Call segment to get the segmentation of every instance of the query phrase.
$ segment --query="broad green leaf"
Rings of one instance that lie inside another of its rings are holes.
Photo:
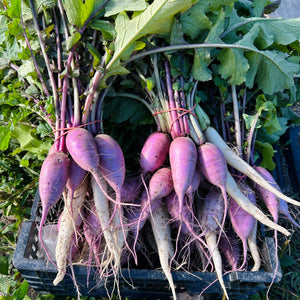
[[[121,59],[128,58],[134,49],[134,42],[145,35],[154,33],[159,34],[166,34],[170,32],[174,15],[180,12],[187,10],[192,4],[192,0],[182,1],[176,0],[172,1],[164,0],[156,0],[140,14],[136,15],[130,20],[125,12],[121,12],[116,19],[116,27],[115,27],[117,34],[115,42],[115,51],[113,57],[109,63],[108,68],[118,60]]]
[[[0,256],[0,274],[7,275],[8,275],[8,272],[9,266],[7,258],[3,256]]]
[[[108,21],[102,20],[93,20],[90,24],[89,26],[93,29],[101,31],[103,36],[105,40],[109,40],[109,41],[114,39],[116,35],[116,32],[113,24]]]
[[[232,85],[239,85],[243,83],[246,79],[246,74],[249,68],[249,65],[247,60],[244,56],[242,51],[238,49],[223,49],[218,56],[218,58],[221,64],[220,65],[218,70],[221,75],[223,79],[228,79],[228,82]]]
[[[192,73],[195,78],[200,81],[209,81],[212,77],[212,72],[208,68],[208,66],[211,62],[211,49],[203,49],[199,48],[195,50],[196,52],[194,57],[194,61],[192,69]],[[213,25],[210,30],[205,40],[205,43],[222,43],[220,36],[221,32],[223,31],[225,19],[225,14],[223,10],[219,10],[216,18]]]
[[[261,166],[270,170],[273,170],[275,167],[276,166],[273,160],[274,152],[272,145],[268,143],[266,143],[256,140],[255,145],[255,149],[259,151],[261,153],[262,157],[262,161],[260,165]]]
[[[299,71],[299,64],[292,63],[287,61],[287,55],[280,52],[272,51],[266,50],[268,51],[260,51],[263,55],[259,61],[259,66],[258,64],[255,80],[259,88],[263,90],[265,94],[270,95],[283,90],[291,88],[294,84],[293,76]]]
[[[210,62],[211,62],[209,52],[204,51],[200,51],[203,49],[199,49],[195,51],[194,60],[192,68],[192,73],[195,80],[204,81],[208,81],[212,79],[212,72],[207,67]]]
[[[50,139],[43,138],[45,139],[41,140],[34,136],[32,134],[31,126],[25,124],[21,124],[19,123],[17,124],[16,124],[14,129],[12,133],[12,136],[17,139],[20,144],[20,149],[23,150],[28,151],[38,156],[39,160],[40,159],[44,158],[45,152],[46,154],[51,146],[52,142]]]
[[[90,43],[86,43],[86,46],[88,50],[92,55],[94,59],[93,64],[95,66],[97,66],[101,60],[101,55],[96,48],[97,47],[95,47]]]
[[[1,23],[0,30],[0,45],[3,41],[4,43],[6,39],[6,33],[8,29],[7,24],[7,20],[6,16],[2,15],[0,15],[0,25]]]
[[[25,77],[30,73],[34,72],[35,70],[34,66],[32,61],[28,60],[29,61],[25,61],[24,64],[23,64],[19,67],[18,74],[19,78]]]
[[[0,150],[3,151],[7,149],[9,145],[9,142],[11,138],[11,132],[7,127],[1,126],[0,127]]]
[[[81,28],[94,11],[96,11],[98,7],[102,4],[103,1],[95,0],[64,0],[64,6],[69,22],[79,28]]]
[[[20,286],[16,289],[14,290],[13,294],[14,300],[23,300],[27,293],[29,285],[27,282],[27,281],[24,280]]]
[[[170,45],[182,44],[186,43],[183,36],[182,26],[181,25],[177,19],[175,19],[173,23],[173,25],[170,34]]]
[[[10,2],[11,5],[10,5],[7,10],[7,14],[11,19],[18,18],[21,16],[21,0],[13,0],[11,1]]]
[[[262,14],[264,10],[264,6],[265,7],[267,3],[268,5],[269,0],[254,0],[252,4],[253,8],[253,15],[257,17],[260,17]]]
[[[200,34],[207,31],[211,28],[212,24],[211,20],[207,17],[205,13],[205,9],[203,7],[203,1],[200,1],[195,5],[187,11],[180,17],[180,21],[182,25],[183,32],[193,39],[197,38]]]
[[[256,116],[254,115],[243,114],[243,118],[245,122],[245,128],[248,130],[253,126],[256,118]],[[259,122],[258,123],[257,121],[255,129],[256,128],[262,127],[261,126]]]
[[[80,33],[76,31],[77,32],[75,32],[67,39],[66,44],[66,49],[69,50],[81,39],[81,35]]]
[[[141,11],[145,9],[146,9],[147,5],[145,1],[146,0],[121,0],[123,1],[115,0],[111,0],[106,4],[105,9],[105,17],[109,17],[110,16],[115,15],[123,11]]]

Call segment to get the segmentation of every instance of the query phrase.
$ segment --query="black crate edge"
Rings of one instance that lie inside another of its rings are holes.
[[[17,245],[13,259],[13,264],[27,281],[33,289],[40,293],[49,293],[55,295],[77,295],[73,280],[68,276],[57,286],[53,286],[52,282],[58,272],[52,263],[45,260],[34,259],[25,257],[25,252],[28,245],[28,241],[36,224],[34,221],[25,221],[22,226]],[[266,269],[271,269],[271,272],[266,271],[248,272],[244,271],[234,272],[224,275],[224,280],[230,299],[244,299],[260,290],[265,288],[268,283],[281,281],[282,276],[280,264],[275,275],[276,258],[275,257],[275,244],[273,238],[266,238],[264,244],[264,260],[267,264]],[[121,297],[156,299],[169,299],[171,295],[168,283],[162,271],[158,270],[122,269],[119,278],[119,289]],[[178,293],[186,292],[190,295],[209,294],[222,295],[222,290],[219,284],[215,273],[205,272],[196,272],[188,273],[181,271],[173,271],[172,273],[175,285]],[[113,292],[113,277],[105,282],[101,281],[97,283],[96,272],[92,270],[88,287],[86,281],[88,272],[87,267],[83,266],[75,265],[74,270],[76,277],[76,281],[79,285],[81,295],[86,296],[105,297],[109,293]],[[212,281],[216,282],[209,286]]]

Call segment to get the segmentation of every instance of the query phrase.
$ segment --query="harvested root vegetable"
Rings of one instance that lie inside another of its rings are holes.
[[[65,275],[68,262],[68,256],[72,238],[75,228],[75,224],[77,220],[83,204],[86,199],[86,195],[88,187],[88,181],[84,180],[78,187],[75,191],[73,196],[73,200],[71,203],[71,198],[68,196],[65,202],[65,206],[61,216],[58,235],[55,255],[58,272],[53,282],[55,286],[60,283],[63,279]]]
[[[39,193],[41,201],[42,207],[42,214],[39,229],[39,238],[43,247],[47,251],[44,246],[42,236],[42,228],[46,220],[48,214],[51,208],[59,201],[66,186],[67,181],[69,174],[69,169],[70,161],[66,153],[62,152],[53,152],[52,154],[48,155],[44,161],[40,172],[39,183]]]
[[[250,236],[254,229],[255,228],[256,220],[253,216],[243,209],[237,204],[235,200],[229,197],[229,214],[231,223],[234,230],[241,240],[242,241],[244,257],[240,269],[241,269],[246,265],[247,253],[247,240]],[[242,193],[255,205],[256,203],[255,193],[251,189],[250,187],[246,185],[243,181],[239,181],[238,185]]]
[[[169,259],[172,255],[174,251],[170,247],[170,231],[168,221],[167,212],[165,211],[165,207],[161,206],[153,213],[150,219],[153,232],[155,240],[157,247],[160,263],[163,271],[168,281],[173,295],[173,299],[177,299],[174,282],[172,276],[170,268],[170,261]]]
[[[259,271],[259,270],[261,266],[261,262],[258,245],[257,242],[257,222],[256,220],[253,230],[247,239],[248,246],[254,263],[252,268],[251,271]]]
[[[227,181],[226,184],[226,188],[227,192],[238,205],[246,211],[253,216],[259,221],[267,226],[271,228],[279,231],[285,235],[288,236],[290,235],[289,231],[283,227],[277,224],[272,221],[255,205],[242,193],[234,179],[232,177],[230,173],[228,173]]]
[[[217,190],[212,190],[208,192],[208,193],[202,203],[201,209],[198,212],[198,219],[202,228],[203,232],[209,252],[212,258],[215,269],[219,282],[224,293],[227,299],[229,299],[223,278],[222,269],[222,260],[220,252],[218,248],[217,235],[221,228],[222,221],[224,214],[224,200],[221,192]]]
[[[168,153],[171,140],[170,136],[166,133],[162,132],[155,132],[150,134],[145,142],[141,151],[140,160],[139,158],[140,165],[142,169],[142,173],[145,174],[149,172],[153,172],[160,168],[163,164],[166,159]]]
[[[188,137],[176,137],[171,143],[169,151],[170,166],[171,168],[174,189],[178,197],[179,205],[179,215],[181,215],[185,196],[192,182],[193,177],[195,170],[197,162],[197,150],[195,145],[193,141]]]
[[[300,201],[297,201],[285,195],[280,191],[273,186],[267,181],[245,161],[241,158],[230,148],[228,146],[224,141],[216,130],[212,127],[208,127],[204,132],[206,137],[208,141],[215,144],[223,153],[225,157],[228,164],[242,173],[247,176],[256,183],[273,193],[278,197],[281,198],[287,202],[300,207]]]

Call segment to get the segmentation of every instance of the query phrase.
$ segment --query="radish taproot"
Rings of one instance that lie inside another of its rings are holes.
[[[107,261],[113,261],[117,270],[120,266],[120,253],[116,246],[116,242],[114,238],[111,230],[112,220],[110,213],[110,203],[103,191],[107,188],[107,184],[104,178],[100,177],[101,183],[102,188],[101,189],[93,176],[91,179],[91,186],[93,193],[93,197],[98,218],[102,229],[102,233],[108,250],[109,251],[107,255],[108,259]],[[104,266],[103,269],[105,269],[109,266]]]
[[[218,187],[221,191],[223,196],[224,202],[224,214],[222,223],[222,227],[224,226],[227,212],[228,202],[227,204],[226,183],[227,179],[228,171],[226,160],[223,154],[218,147],[211,143],[208,142],[203,144],[198,147],[198,160],[200,171],[207,180],[213,185]]]
[[[65,202],[65,206],[60,220],[60,224],[58,234],[56,249],[55,254],[58,273],[53,281],[53,283],[55,286],[62,281],[65,275],[68,261],[68,255],[72,237],[75,229],[75,224],[77,220],[83,204],[85,200],[88,187],[87,180],[84,180],[78,187],[75,191],[73,197],[71,204],[71,198],[68,196]]]
[[[253,231],[255,226],[256,220],[254,217],[238,205],[235,200],[231,197],[229,197],[229,214],[231,223],[233,228],[236,233],[240,238],[242,242],[243,248],[243,261],[239,269],[241,269],[245,266],[247,257],[247,240]],[[243,181],[239,181],[238,185],[242,193],[256,206],[256,200],[254,191],[247,185]]]
[[[201,204],[201,208],[198,212],[197,216],[203,231],[208,249],[212,258],[216,273],[221,287],[227,299],[229,299],[228,295],[223,278],[222,269],[222,260],[220,252],[218,248],[218,244],[217,233],[222,229],[221,226],[224,214],[224,210],[225,208],[223,196],[221,192],[215,189],[213,189],[207,193]]]
[[[216,130],[212,127],[208,127],[204,133],[208,141],[215,144],[222,152],[228,164],[248,177],[255,182],[276,195],[277,197],[281,198],[287,202],[300,207],[300,201],[297,201],[283,194],[282,192],[275,188],[269,183],[256,171],[245,161],[236,154],[225,142]]]
[[[289,237],[290,233],[288,230],[281,226],[275,223],[271,220],[255,205],[242,193],[237,184],[229,172],[228,173],[226,187],[227,192],[231,197],[233,199],[237,202],[238,205],[246,211],[253,216],[259,221],[265,225],[271,228],[279,231],[283,234]]]
[[[158,254],[161,266],[164,273],[169,283],[172,292],[173,298],[175,300],[177,299],[174,282],[172,276],[169,259],[173,255],[173,251],[170,247],[170,231],[169,227],[167,214],[164,206],[160,206],[152,215],[151,222],[151,226],[154,236],[157,247]]]
[[[46,249],[44,246],[42,236],[42,228],[46,221],[47,216],[49,212],[53,207],[60,199],[66,187],[67,180],[69,175],[69,169],[70,161],[66,153],[62,152],[54,152],[47,156],[42,165],[39,178],[39,193],[41,201],[42,207],[42,214],[40,222],[39,231],[39,238],[44,249]]]
[[[182,213],[182,209],[185,196],[192,182],[193,177],[195,170],[197,162],[197,150],[195,145],[191,138],[187,137],[178,137],[172,140],[169,151],[169,157],[173,183],[175,191],[178,197],[179,205],[179,215],[183,214]]]
[[[168,153],[171,140],[170,136],[166,133],[162,132],[154,132],[149,135],[144,144],[141,151],[139,162],[142,169],[142,174],[145,174],[149,172],[153,172],[160,168],[163,164],[166,159]]]

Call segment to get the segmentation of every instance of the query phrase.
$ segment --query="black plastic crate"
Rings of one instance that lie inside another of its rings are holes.
[[[41,207],[38,192],[32,208],[32,213],[30,221],[25,221],[22,226],[14,256],[13,261],[14,266],[18,269],[33,289],[40,293],[49,293],[55,295],[78,295],[71,277],[66,275],[64,279],[59,285],[55,286],[52,283],[57,273],[55,266],[49,261],[45,259],[38,259],[37,251],[39,251],[37,234]],[[280,264],[275,275],[276,258],[275,251],[275,244],[273,238],[265,238],[260,247],[261,251],[262,265],[261,270],[256,272],[237,271],[224,275],[224,280],[230,299],[245,299],[261,290],[265,289],[271,281],[277,282],[281,280],[282,275]],[[170,299],[171,293],[168,283],[162,271],[158,270],[136,269],[122,269],[118,277],[119,283],[118,289],[122,297],[128,297],[138,299],[146,298],[149,299]],[[217,299],[222,297],[223,293],[216,276],[215,272],[195,272],[187,273],[183,271],[172,271],[174,281],[178,294],[185,293],[191,295],[198,295],[203,293],[204,298]],[[98,297],[105,297],[113,291],[114,285],[114,278],[100,281],[97,278],[97,274],[96,270],[92,269],[89,276],[89,283],[87,285],[88,267],[80,265],[74,265],[73,270],[82,296],[88,295]],[[69,275],[71,270],[68,268]]]

